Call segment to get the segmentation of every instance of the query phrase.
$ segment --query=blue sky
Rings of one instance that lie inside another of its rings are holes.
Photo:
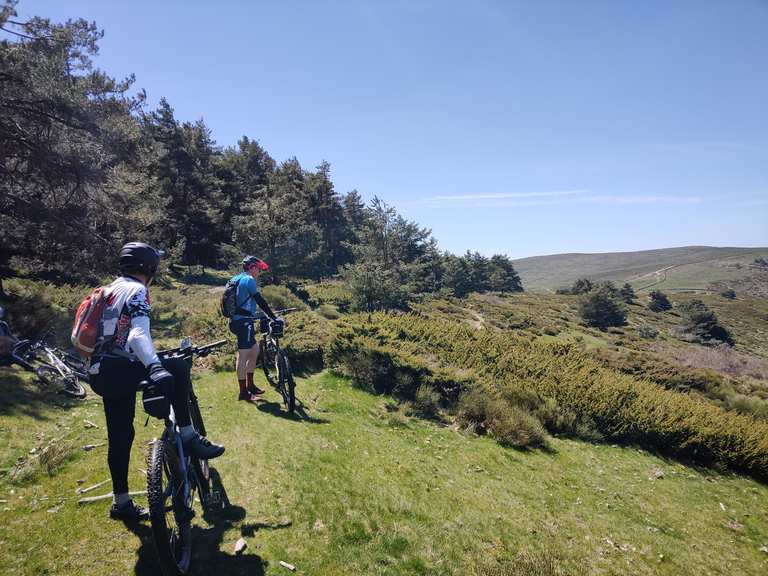
[[[456,253],[469,249],[518,257],[565,252],[602,252],[701,244],[727,246],[768,246],[768,1],[592,1],[358,2],[144,1],[20,0],[19,15],[41,15],[57,20],[78,17],[94,20],[105,32],[97,64],[115,77],[134,73],[153,106],[165,95],[183,121],[203,117],[220,145],[233,145],[242,134],[257,139],[279,161],[295,155],[307,169],[328,159],[338,192],[358,189],[367,200],[377,195],[434,232],[441,246]]]

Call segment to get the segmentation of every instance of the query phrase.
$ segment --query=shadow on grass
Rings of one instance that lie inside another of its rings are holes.
[[[216,574],[220,576],[233,576],[238,575],[263,576],[269,564],[258,555],[245,552],[240,555],[234,555],[221,550],[226,532],[246,517],[246,509],[231,504],[216,468],[211,468],[211,491],[217,495],[216,504],[207,507],[203,515],[209,526],[205,528],[193,523],[192,532],[193,554],[192,565],[190,573],[198,575]],[[134,570],[135,576],[163,576],[156,556],[151,526],[147,524],[126,524],[127,528],[140,539],[141,546],[137,552],[137,558]],[[241,532],[245,535],[249,530],[242,527]]]
[[[285,410],[282,403],[263,400],[255,404],[259,410],[277,417],[292,421],[309,423],[314,424],[327,424],[331,421],[325,419],[313,417],[308,414],[303,406],[297,398],[297,404],[293,413],[290,413]]]
[[[25,415],[40,420],[45,420],[49,418],[43,412],[53,406],[60,408],[68,408],[81,404],[81,400],[74,399],[39,386],[32,382],[23,378],[16,372],[17,368],[0,368],[0,415],[9,416]]]

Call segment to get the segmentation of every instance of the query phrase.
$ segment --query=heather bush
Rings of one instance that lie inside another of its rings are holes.
[[[763,477],[768,477],[768,424],[752,417],[729,412],[702,399],[670,390],[648,380],[621,374],[608,368],[570,344],[533,340],[513,334],[474,330],[467,325],[406,314],[375,313],[369,317],[352,316],[330,348],[338,347],[337,341],[345,342],[346,354],[350,354],[364,344],[370,350],[386,351],[391,356],[396,356],[398,369],[410,362],[419,378],[428,375],[427,356],[444,371],[451,366],[469,371],[468,380],[485,382],[489,397],[473,406],[471,401],[480,397],[476,391],[461,399],[458,408],[459,417],[471,422],[484,422],[488,430],[496,401],[525,410],[525,398],[553,399],[563,416],[574,414],[573,427],[585,430],[591,426],[608,439],[635,443],[709,464],[717,462]],[[499,423],[497,430],[499,434],[509,428]]]
[[[422,384],[417,390],[412,405],[412,409],[415,415],[425,418],[434,419],[439,416],[440,404],[441,399],[440,394],[429,386]]]
[[[297,308],[301,310],[308,308],[288,287],[281,285],[269,285],[262,288],[263,295],[273,310],[292,308]]]
[[[340,313],[337,308],[330,304],[322,304],[317,308],[316,312],[326,319],[331,320],[335,320],[340,317]]]
[[[641,338],[648,339],[655,339],[659,333],[658,329],[650,325],[646,324],[641,324],[637,329],[638,334]]]

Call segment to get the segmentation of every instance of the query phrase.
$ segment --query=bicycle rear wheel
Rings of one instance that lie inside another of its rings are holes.
[[[154,542],[162,572],[166,576],[182,576],[189,573],[191,561],[191,503],[183,501],[183,482],[177,454],[165,437],[153,442],[148,459],[147,475],[150,518]]]

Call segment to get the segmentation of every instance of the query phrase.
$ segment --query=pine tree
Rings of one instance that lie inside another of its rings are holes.
[[[626,309],[623,303],[618,296],[618,292],[609,285],[604,284],[583,295],[579,307],[580,315],[587,325],[602,328],[613,326],[619,326],[624,324],[626,320]]]
[[[649,296],[648,308],[655,312],[660,312],[669,310],[673,307],[667,296],[663,292],[659,291],[652,291]]]
[[[633,303],[636,299],[636,295],[632,287],[629,283],[625,283],[620,290],[620,295],[624,302],[630,304],[628,303]]]
[[[496,254],[491,257],[490,262],[491,273],[490,276],[490,290],[500,292],[519,292],[523,291],[522,282],[511,261],[507,256]]]

